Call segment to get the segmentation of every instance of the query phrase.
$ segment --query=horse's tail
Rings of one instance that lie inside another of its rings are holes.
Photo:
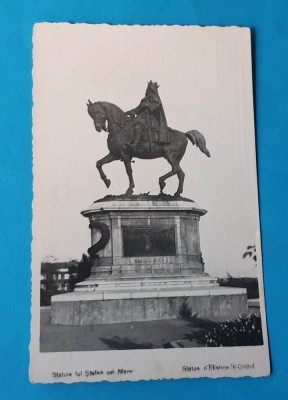
[[[206,146],[206,141],[204,137],[199,131],[195,130],[190,130],[192,131],[189,131],[185,134],[187,138],[191,141],[192,144],[198,146],[201,151],[209,157],[211,156],[209,151]]]

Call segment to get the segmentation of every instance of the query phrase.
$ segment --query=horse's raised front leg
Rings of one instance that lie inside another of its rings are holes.
[[[122,156],[122,159],[125,165],[126,170],[129,180],[129,186],[126,192],[126,195],[131,195],[133,194],[133,190],[135,186],[133,178],[133,174],[131,164],[131,159],[129,156],[125,155],[126,156]]]
[[[111,183],[111,182],[107,177],[103,171],[102,167],[103,165],[119,159],[119,158],[115,156],[111,153],[108,154],[108,155],[98,161],[97,160],[96,167],[100,174],[101,178],[104,182],[108,189]]]

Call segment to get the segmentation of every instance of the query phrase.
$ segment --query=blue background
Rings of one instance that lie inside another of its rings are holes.
[[[287,180],[288,111],[287,107],[288,75],[287,63],[288,59],[288,2],[277,0],[206,1],[180,0],[176,1],[90,0],[46,0],[40,1],[0,0],[0,71],[1,167],[0,171],[1,187],[1,231],[0,304],[1,328],[0,351],[0,398],[7,399],[80,399],[186,399],[270,399],[286,399],[288,387],[287,283],[288,273],[286,252],[288,247],[287,238]],[[272,375],[266,378],[172,380],[130,383],[119,383],[32,385],[28,379],[30,328],[30,267],[32,181],[31,119],[32,99],[32,46],[31,41],[33,23],[42,21],[55,22],[76,22],[126,24],[156,24],[229,25],[250,26],[253,32],[254,92],[258,154],[258,164],[264,267],[267,310],[272,366]]]

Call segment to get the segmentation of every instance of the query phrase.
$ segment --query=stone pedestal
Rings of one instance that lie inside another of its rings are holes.
[[[85,325],[178,318],[184,307],[204,318],[223,319],[231,318],[247,310],[247,302],[246,289],[226,288],[218,286],[217,279],[209,276],[205,271],[200,245],[199,222],[201,216],[205,215],[206,211],[198,207],[193,201],[186,199],[176,200],[172,198],[164,199],[153,196],[133,196],[129,199],[120,196],[116,198],[111,196],[96,202],[86,210],[82,212],[83,216],[89,218],[91,231],[92,252],[97,247],[97,253],[92,259],[93,263],[91,276],[86,280],[76,285],[74,292],[52,297],[51,319],[53,324],[76,325]]]

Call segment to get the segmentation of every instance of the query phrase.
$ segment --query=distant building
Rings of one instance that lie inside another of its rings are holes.
[[[41,298],[41,305],[49,305],[51,302],[51,296],[58,294],[65,293],[71,291],[71,282],[73,278],[77,275],[77,270],[78,264],[75,260],[70,262],[41,262],[41,280],[40,284]]]

